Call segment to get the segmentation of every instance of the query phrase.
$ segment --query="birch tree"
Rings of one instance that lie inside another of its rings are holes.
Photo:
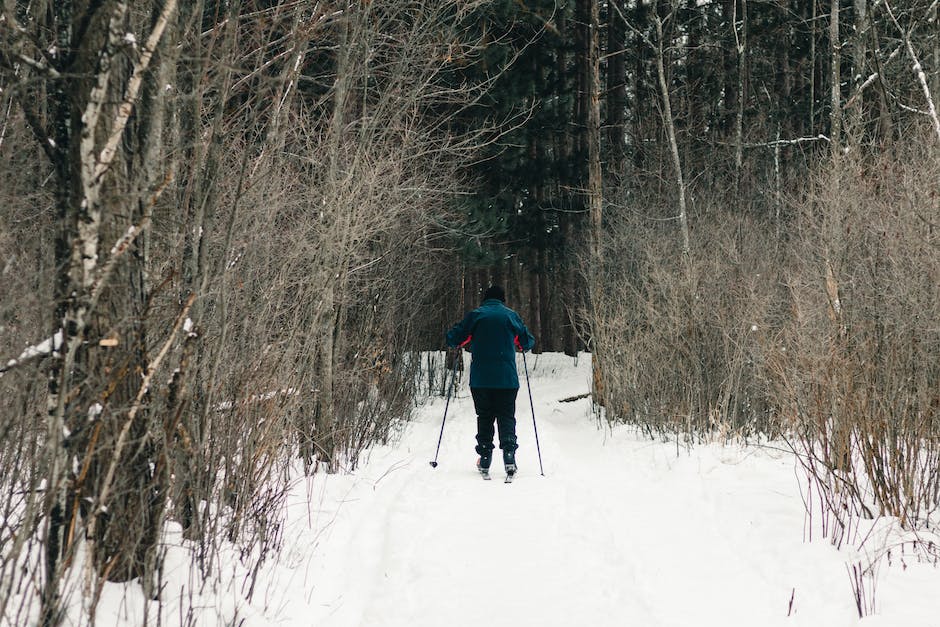
[[[45,552],[43,622],[55,624],[61,611],[59,587],[81,538],[86,536],[94,578],[122,579],[146,575],[152,564],[162,505],[150,498],[154,491],[150,416],[147,410],[149,376],[160,357],[150,358],[149,345],[154,340],[147,329],[148,276],[148,234],[153,210],[167,179],[157,168],[163,130],[163,90],[152,82],[160,75],[159,50],[171,44],[165,34],[176,10],[176,0],[155,3],[145,8],[117,0],[102,2],[58,2],[32,8],[32,17],[21,23],[23,6],[6,3],[2,26],[12,44],[13,70],[20,80],[16,100],[54,170],[56,221],[54,301],[55,342],[48,360],[46,463],[47,488],[43,510]]]

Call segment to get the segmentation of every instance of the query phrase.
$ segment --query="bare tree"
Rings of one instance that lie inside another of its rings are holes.
[[[666,46],[664,40],[663,20],[657,11],[654,16],[656,28],[657,40],[655,44],[657,74],[662,102],[662,110],[663,122],[667,135],[674,173],[676,180],[678,203],[678,214],[675,218],[679,221],[683,254],[687,258],[690,250],[690,240],[686,194],[686,187],[676,134],[670,94],[665,65],[666,59]],[[672,18],[675,12],[671,12],[666,19]]]
[[[56,243],[35,242],[45,327],[31,326],[32,345],[3,362],[3,389],[21,385],[15,403],[2,405],[16,439],[0,447],[0,462],[25,470],[17,499],[4,505],[9,521],[39,521],[38,533],[27,523],[14,535],[1,534],[0,571],[20,573],[34,543],[43,545],[42,621],[52,625],[63,619],[63,598],[84,575],[90,617],[104,582],[139,578],[148,598],[159,594],[159,537],[166,517],[177,518],[195,544],[197,568],[207,574],[223,530],[229,540],[259,545],[262,557],[278,547],[276,510],[292,455],[302,452],[332,468],[354,466],[360,450],[387,437],[412,408],[408,352],[414,339],[402,315],[435,284],[407,280],[419,266],[434,272],[440,265],[442,225],[462,182],[457,165],[492,134],[476,128],[454,133],[456,116],[487,86],[452,82],[454,64],[475,58],[480,45],[469,37],[475,3],[360,3],[276,2],[261,8],[234,3],[107,2],[6,3],[0,21],[0,144],[22,143],[27,128],[52,173],[49,225]],[[40,437],[28,421],[44,404]],[[49,393],[30,378],[41,365]],[[3,579],[4,593],[19,587],[19,578]],[[18,207],[27,196],[11,187]]]
[[[142,575],[152,557],[159,515],[146,496],[150,490],[149,447],[126,448],[127,441],[144,439],[149,419],[146,411],[147,379],[139,384],[133,374],[148,371],[146,240],[153,207],[166,181],[150,164],[134,156],[151,157],[162,141],[161,90],[148,84],[159,71],[154,60],[176,8],[175,0],[155,4],[151,13],[117,0],[96,7],[85,3],[56,3],[21,25],[20,14],[9,4],[3,12],[8,67],[19,80],[16,97],[30,128],[52,164],[55,184],[56,224],[53,337],[47,360],[48,381],[46,455],[44,623],[59,620],[59,583],[74,556],[78,538],[87,532],[91,562],[103,577],[126,578]],[[113,469],[120,463],[127,472],[117,477]],[[134,111],[145,114],[132,121]]]

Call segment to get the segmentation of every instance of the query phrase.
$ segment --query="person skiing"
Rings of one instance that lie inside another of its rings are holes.
[[[476,465],[487,479],[494,448],[494,421],[498,428],[499,442],[507,475],[513,475],[516,471],[515,451],[518,447],[516,435],[515,404],[519,386],[515,357],[515,347],[527,352],[535,346],[535,339],[516,312],[505,305],[505,293],[502,287],[493,284],[485,292],[481,306],[467,313],[463,319],[446,333],[446,343],[451,349],[468,345],[472,358],[470,372],[470,387],[477,418],[476,452],[480,455]]]

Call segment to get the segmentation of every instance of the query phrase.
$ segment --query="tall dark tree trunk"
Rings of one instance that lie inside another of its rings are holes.
[[[830,133],[831,153],[835,161],[839,161],[841,156],[842,134],[841,65],[840,14],[840,0],[830,0],[829,33],[830,55]]]
[[[723,70],[724,84],[723,113],[722,117],[726,136],[730,136],[734,132],[736,116],[738,108],[738,76],[739,70],[738,65],[739,57],[736,42],[736,34],[738,15],[737,0],[722,0],[722,23],[725,27],[722,38]]]
[[[606,124],[607,146],[606,159],[607,171],[619,177],[623,176],[626,154],[626,113],[627,101],[626,44],[627,26],[625,22],[627,7],[623,0],[610,0],[608,10],[607,75],[607,120]]]
[[[701,49],[705,30],[705,18],[704,9],[698,6],[697,0],[686,0],[686,10],[688,25],[687,59],[686,64],[686,92],[685,99],[687,103],[688,119],[686,125],[692,138],[701,135],[702,125],[702,107],[703,103],[699,95],[706,86],[705,69],[702,61],[703,54]]]
[[[854,21],[853,36],[851,41],[852,59],[852,78],[851,105],[847,127],[847,140],[855,147],[862,142],[865,134],[865,95],[862,88],[868,74],[867,69],[866,54],[868,47],[870,22],[868,0],[854,0],[853,4],[854,14]]]
[[[603,258],[602,238],[603,210],[603,188],[601,160],[599,34],[599,5],[597,0],[578,0],[578,13],[583,21],[581,42],[578,60],[583,91],[581,95],[580,121],[582,133],[581,143],[586,159],[586,176],[583,182],[587,220],[587,251],[585,257],[587,261],[587,305],[589,309],[595,307],[602,289]],[[596,344],[592,346],[594,377],[593,389],[595,402],[603,404],[604,400],[602,365],[603,356]]]
[[[644,36],[649,32],[649,8],[643,0],[637,0],[634,10],[634,21],[636,30],[634,36],[633,43],[635,50],[634,84],[633,115],[633,159],[634,165],[638,170],[644,166],[645,158],[645,129],[647,106],[650,86],[647,78],[652,58],[652,50]]]
[[[549,267],[547,251],[544,247],[538,251],[538,260],[536,268],[538,283],[538,299],[541,334],[541,351],[554,351],[563,350],[563,347],[559,345],[555,331],[559,326],[564,325],[562,316],[552,315],[555,310],[552,304],[558,300],[558,294],[551,291],[549,287],[550,276],[554,269]]]
[[[572,192],[578,183],[580,169],[575,169],[579,143],[576,138],[580,135],[573,127],[581,106],[580,89],[581,84],[580,73],[572,75],[568,67],[569,55],[563,45],[556,48],[556,91],[562,96],[557,99],[559,119],[564,120],[562,130],[556,138],[555,148],[560,166],[557,180],[556,191],[564,210],[559,217],[560,241],[559,256],[561,260],[555,270],[559,274],[560,297],[555,298],[552,318],[561,328],[561,348],[569,356],[577,356],[577,337],[569,313],[578,304],[578,269],[574,261],[577,248],[575,223],[578,215],[572,211],[579,207],[576,194]],[[566,40],[572,36],[578,42],[583,35],[577,17],[572,23],[566,18],[565,11],[560,11],[558,19],[558,28]]]

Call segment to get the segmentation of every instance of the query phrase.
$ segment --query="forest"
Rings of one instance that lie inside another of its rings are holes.
[[[181,526],[207,576],[222,542],[234,543],[255,561],[278,549],[277,509],[296,461],[307,473],[352,471],[372,445],[387,442],[412,414],[432,352],[444,349],[444,332],[496,282],[536,336],[536,352],[592,353],[594,408],[600,421],[632,424],[652,437],[684,441],[777,439],[798,450],[838,538],[854,517],[895,516],[910,530],[928,526],[940,502],[940,25],[935,0],[8,0],[0,12],[0,624],[62,624],[69,595],[78,589],[90,617],[104,583],[134,581],[153,599],[162,571],[161,531],[169,520]],[[439,388],[448,364],[436,363]]]

